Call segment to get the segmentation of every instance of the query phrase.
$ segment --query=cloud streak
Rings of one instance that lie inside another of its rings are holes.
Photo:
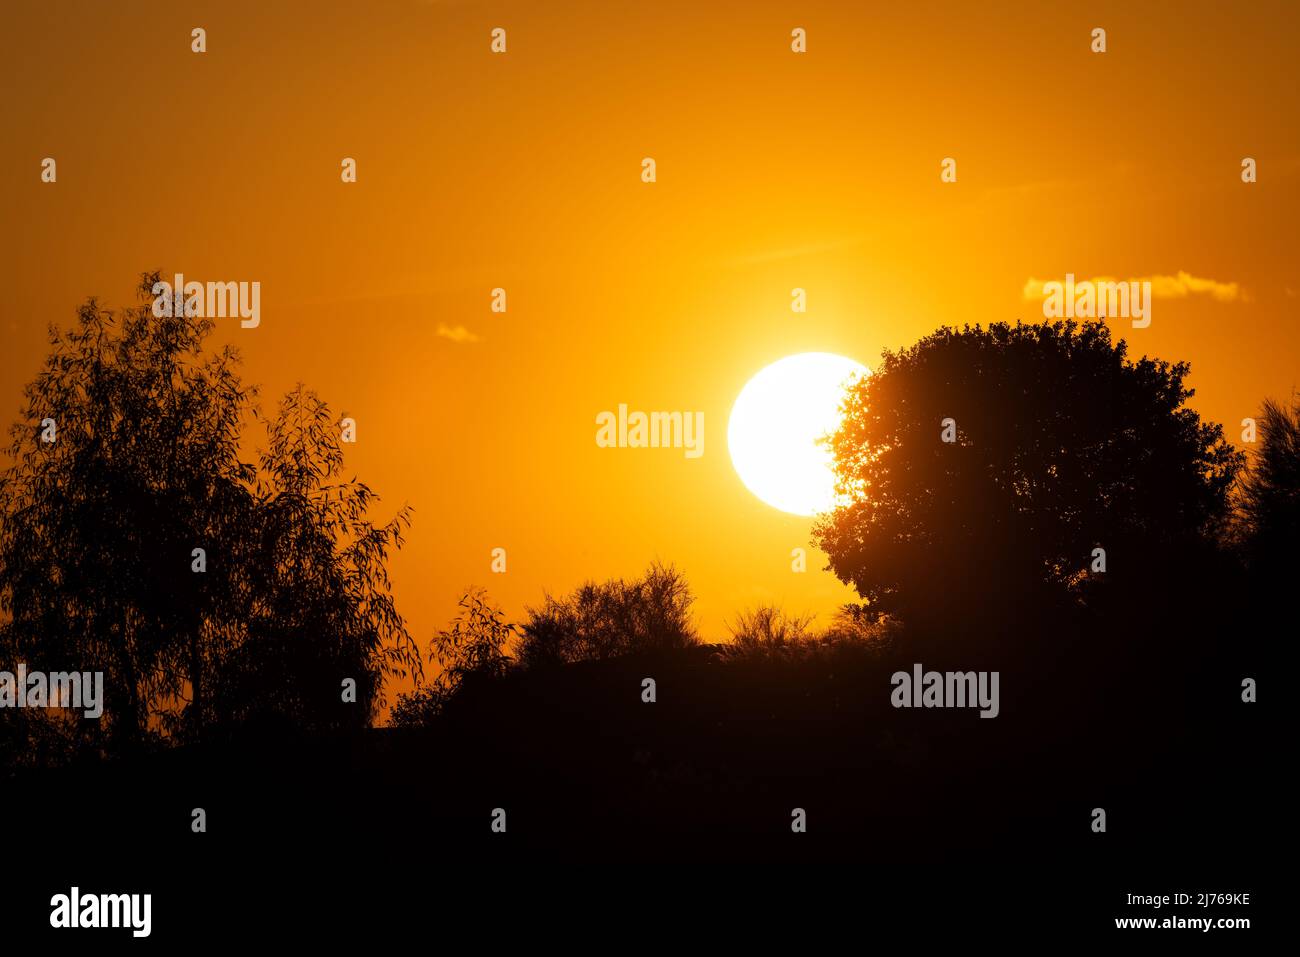
[[[435,333],[439,336],[450,340],[455,343],[462,344],[472,343],[480,341],[479,337],[462,325],[450,327],[440,323]]]
[[[1181,270],[1175,275],[1154,275],[1125,280],[1130,283],[1150,283],[1152,297],[1158,299],[1180,299],[1195,295],[1207,295],[1218,302],[1231,302],[1248,301],[1248,296],[1237,282],[1220,282],[1213,279],[1197,277]],[[1055,280],[1042,280],[1031,277],[1026,282],[1022,292],[1023,299],[1030,300],[1045,298],[1044,284]],[[1087,281],[1093,284],[1114,283],[1118,281],[1113,277],[1094,277]]]

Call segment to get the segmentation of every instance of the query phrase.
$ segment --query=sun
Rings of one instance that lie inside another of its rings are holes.
[[[867,368],[854,360],[832,353],[810,352],[785,357],[763,368],[748,381],[735,401],[728,423],[728,446],[734,467],[747,488],[766,504],[792,514],[809,516],[831,509],[835,501],[830,449],[817,441],[838,427],[845,388],[854,378],[870,374]]]

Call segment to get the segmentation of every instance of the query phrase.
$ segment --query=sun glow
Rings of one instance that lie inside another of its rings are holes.
[[[818,440],[837,429],[844,390],[855,378],[869,374],[869,369],[852,359],[829,353],[812,352],[788,356],[763,368],[744,386],[732,409],[728,426],[728,446],[734,467],[747,488],[766,504],[793,514],[808,516],[831,509],[835,503],[830,449]]]

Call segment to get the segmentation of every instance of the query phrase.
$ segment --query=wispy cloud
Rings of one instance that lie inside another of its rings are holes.
[[[449,327],[443,324],[439,324],[436,333],[438,336],[443,337],[460,344],[471,343],[480,341],[478,336],[463,326],[459,325],[454,327]]]
[[[1222,282],[1212,279],[1193,276],[1185,271],[1180,271],[1175,275],[1154,275],[1125,280],[1126,282],[1151,283],[1151,297],[1159,299],[1173,299],[1184,298],[1194,295],[1207,295],[1219,302],[1249,301],[1249,297],[1237,282]],[[1044,286],[1046,282],[1059,280],[1042,280],[1031,277],[1026,282],[1022,293],[1024,300],[1045,299]],[[1095,277],[1086,281],[1094,284],[1118,282],[1114,277]],[[1076,286],[1082,284],[1084,280],[1076,280]]]

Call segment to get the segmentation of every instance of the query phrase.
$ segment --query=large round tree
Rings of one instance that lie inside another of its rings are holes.
[[[1093,585],[1156,580],[1173,560],[1192,557],[1227,514],[1228,492],[1241,461],[1217,425],[1206,424],[1186,405],[1188,364],[1128,358],[1125,341],[1114,342],[1105,323],[1059,322],[941,329],[907,349],[884,355],[881,365],[847,394],[842,426],[832,439],[837,481],[848,502],[820,519],[813,530],[836,575],[856,588],[873,611],[913,621],[998,617],[1084,596]]]

